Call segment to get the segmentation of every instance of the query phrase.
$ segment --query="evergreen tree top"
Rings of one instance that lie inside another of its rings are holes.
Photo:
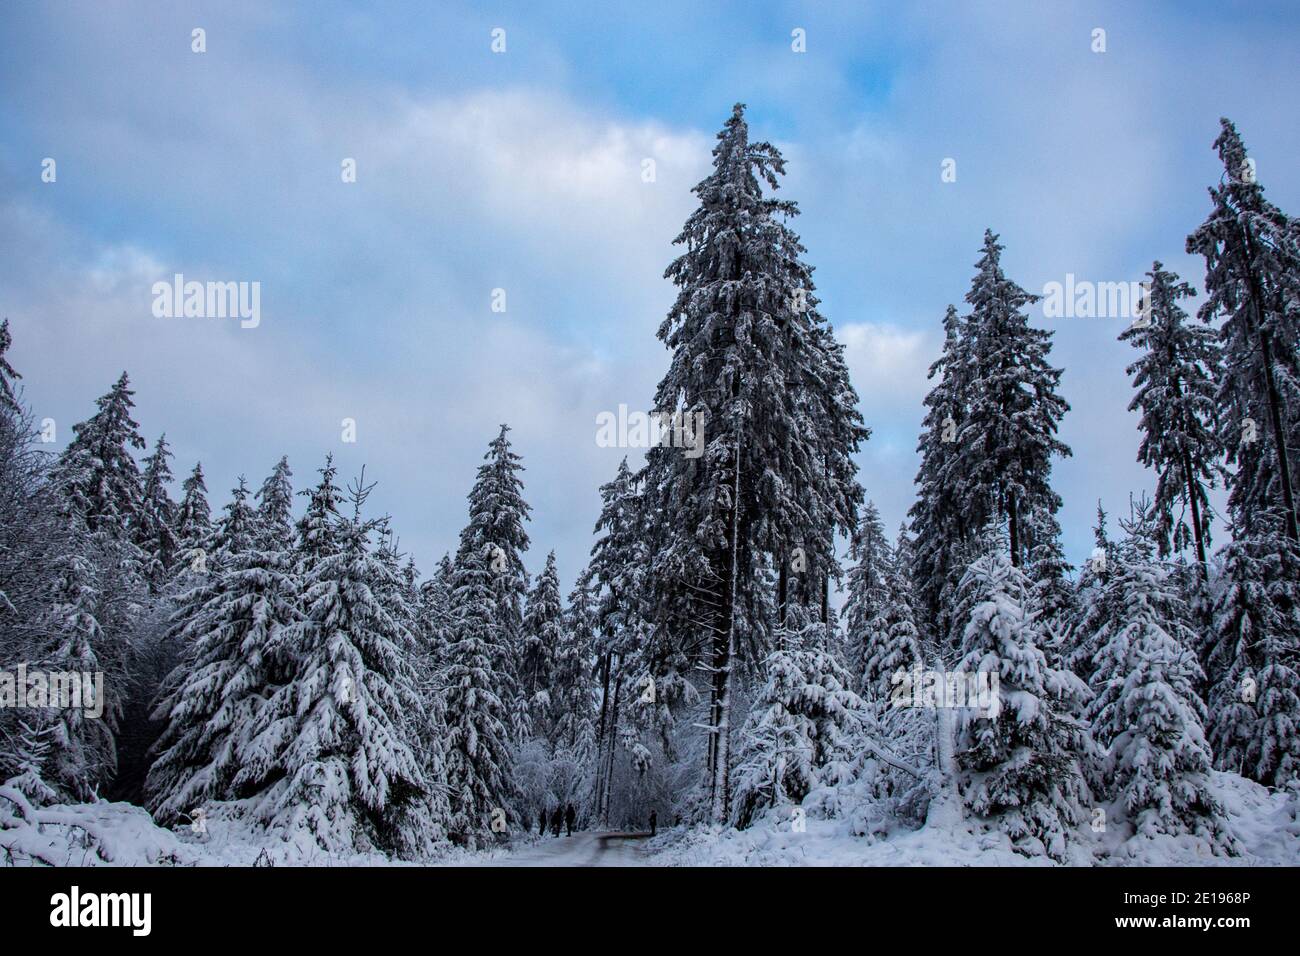
[[[498,435],[490,444],[469,495],[469,523],[461,534],[462,549],[487,545],[501,548],[515,571],[522,574],[523,567],[517,552],[528,550],[530,542],[522,523],[529,519],[531,509],[523,497],[523,483],[518,474],[524,470],[521,456],[512,451],[508,437],[509,425],[502,424]]]
[[[298,550],[309,563],[318,559],[333,551],[336,543],[336,530],[340,520],[339,508],[344,498],[342,491],[335,483],[337,471],[332,454],[327,454],[325,463],[318,471],[322,478],[313,489],[305,489],[300,493],[308,498],[307,508],[297,525],[299,536]]]
[[[146,496],[160,488],[164,489],[174,478],[168,461],[174,457],[167,443],[165,433],[162,433],[156,442],[152,453],[143,459],[143,477]]]

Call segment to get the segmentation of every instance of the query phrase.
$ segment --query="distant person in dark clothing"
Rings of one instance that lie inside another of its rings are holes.
[[[551,828],[554,835],[559,838],[562,824],[562,815],[559,807],[557,806],[554,811],[551,818]]]
[[[565,813],[565,822],[568,836],[572,836],[576,815],[574,808],[571,803],[567,805]]]
[[[539,835],[544,836],[547,828],[547,814],[545,808],[543,807],[540,812]]]
[[[657,829],[657,815],[656,811],[652,809],[649,816],[650,828],[652,837],[656,835]]]

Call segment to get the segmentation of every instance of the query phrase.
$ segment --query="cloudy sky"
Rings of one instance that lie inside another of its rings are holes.
[[[668,357],[654,333],[674,297],[662,276],[717,132],[737,100],[748,104],[752,133],[781,147],[824,310],[844,343],[872,437],[859,458],[862,482],[892,528],[910,505],[926,369],[937,353],[943,309],[966,294],[985,227],[1001,234],[1007,273],[1033,292],[1069,273],[1094,281],[1137,281],[1157,257],[1199,288],[1203,269],[1183,252],[1184,237],[1208,212],[1206,189],[1221,173],[1211,148],[1221,114],[1236,120],[1272,200],[1299,213],[1300,14],[1292,3],[579,3],[109,3],[0,3],[0,314],[11,319],[12,354],[37,417],[55,419],[61,444],[123,369],[129,370],[145,435],[168,434],[182,474],[202,459],[216,508],[242,472],[255,487],[286,452],[301,489],[331,450],[346,476],[366,465],[377,509],[392,513],[403,543],[426,571],[455,541],[476,466],[502,421],[526,461],[533,571],[555,547],[566,587],[588,555],[598,492],[625,452],[595,445],[595,416],[620,404],[646,409]],[[1119,319],[1049,319],[1070,412],[1062,431],[1075,456],[1055,466],[1069,557],[1086,557],[1097,498],[1115,514],[1151,480],[1134,461],[1137,441]],[[188,279],[261,282],[261,325],[153,316],[151,285],[180,272]],[[342,442],[341,419],[357,421],[356,443]],[[357,182],[342,183],[343,159],[356,160]],[[505,289],[507,312],[492,312],[492,290]],[[192,52],[193,29],[205,30],[206,53]],[[955,159],[956,182],[941,181],[943,160]],[[492,52],[492,30],[504,29],[505,53]],[[56,181],[42,182],[44,159],[56,160]],[[803,29],[807,52],[792,51],[793,30]],[[645,158],[655,160],[655,181],[642,181]],[[1095,29],[1105,30],[1105,53],[1093,52]]]

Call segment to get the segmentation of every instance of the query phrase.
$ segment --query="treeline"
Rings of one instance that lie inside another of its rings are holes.
[[[1140,460],[1155,472],[1155,496],[1134,501],[1114,537],[1100,508],[1093,557],[1075,574],[1062,552],[1051,463],[1069,452],[1056,433],[1065,413],[1048,332],[1032,327],[1025,309],[1036,300],[1002,272],[999,237],[987,231],[965,312],[949,306],[919,446],[918,501],[892,541],[859,483],[853,457],[870,435],[792,222],[797,206],[775,196],[785,162],[773,145],[751,141],[740,104],[724,126],[667,273],[680,291],[658,334],[672,354],[654,407],[706,422],[703,455],[656,446],[636,472],[624,461],[603,487],[591,559],[564,600],[553,553],[530,581],[522,462],[502,425],[475,477],[458,546],[426,576],[399,549],[388,518],[367,516],[365,474],[344,487],[328,458],[296,517],[289,462],[282,459],[254,494],[242,479],[216,517],[198,465],[172,500],[171,453],[162,437],[145,456],[125,373],[59,456],[42,453],[0,330],[3,433],[0,437],[0,661],[108,674],[105,717],[0,708],[0,780],[35,804],[118,796],[143,802],[165,826],[202,811],[336,851],[370,849],[419,858],[449,839],[473,843],[529,829],[541,811],[572,803],[596,825],[661,820],[791,826],[793,814],[848,818],[860,833],[975,816],[1002,830],[1020,851],[1063,859],[1099,814],[1138,836],[1197,834],[1225,854],[1238,851],[1213,782],[1214,766],[1278,787],[1294,783],[1300,763],[1300,563],[1292,476],[1300,443],[1300,228],[1267,201],[1230,123],[1215,143],[1227,171],[1187,249],[1206,257],[1206,298],[1195,323],[1178,306],[1192,289],[1155,262],[1143,315],[1120,336],[1135,346],[1133,409],[1141,414]],[[996,677],[998,712],[947,706],[950,689],[969,676]],[[1212,552],[1210,489],[1227,485],[1232,541]],[[849,592],[841,621],[828,600],[833,583]]]

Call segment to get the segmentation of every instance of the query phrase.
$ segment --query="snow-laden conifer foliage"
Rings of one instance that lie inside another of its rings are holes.
[[[305,543],[322,545],[305,564],[298,597],[300,619],[278,630],[268,650],[285,660],[284,681],[268,697],[253,720],[245,765],[234,782],[255,792],[248,805],[255,818],[273,828],[306,831],[325,849],[374,846],[394,851],[418,840],[423,826],[412,826],[410,811],[428,788],[414,751],[412,708],[417,705],[410,665],[405,655],[411,641],[405,626],[380,600],[377,592],[392,585],[391,571],[372,554],[370,537],[379,523],[361,516],[370,488],[358,482],[351,490],[351,515],[333,518],[329,536],[306,536]],[[312,501],[325,501],[328,492],[319,487]],[[322,483],[332,479],[327,467]]]
[[[289,456],[246,462],[214,460],[209,436],[163,432],[157,383],[121,373],[57,446],[23,395],[24,339],[0,321],[0,863],[48,862],[55,831],[126,814],[162,836],[172,862],[207,859],[202,821],[294,862],[459,859],[485,847],[525,854],[565,828],[661,832],[634,853],[712,852],[735,841],[783,862],[828,839],[849,862],[881,859],[901,845],[943,861],[1147,862],[1220,855],[1272,861],[1296,847],[1291,825],[1300,775],[1300,556],[1294,502],[1300,440],[1300,247],[1295,222],[1266,200],[1234,126],[1224,119],[1215,145],[1226,171],[1186,248],[1206,259],[1205,298],[1194,321],[1184,311],[1193,287],[1155,260],[1143,309],[1122,333],[1133,364],[1073,381],[1052,359],[1052,332],[1034,327],[1035,296],[1008,276],[1001,239],[987,230],[964,307],[947,307],[922,408],[914,500],[894,500],[884,468],[902,466],[895,439],[859,483],[869,404],[861,406],[793,223],[799,207],[778,195],[787,162],[737,104],[722,129],[665,273],[676,295],[657,332],[668,366],[649,400],[686,431],[637,459],[605,459],[603,485],[552,491],[557,458],[603,453],[564,447],[566,428],[540,428],[532,410],[485,430],[486,453],[476,466],[458,536],[428,554],[407,554],[410,516],[377,514],[361,461],[331,455],[296,495]],[[1128,382],[1145,481],[1115,533],[1099,500],[1091,552],[1075,554],[1053,474],[1073,404]],[[574,508],[538,526],[595,518],[586,561],[568,566],[564,539],[531,545],[532,501]],[[28,706],[13,676],[17,669],[89,676],[81,706]],[[112,855],[94,825],[81,828],[79,851]],[[843,322],[873,321],[852,302],[839,302]],[[936,318],[943,301],[920,289],[919,308]]]
[[[1141,411],[1142,440],[1137,459],[1157,472],[1154,506],[1158,520],[1158,546],[1161,557],[1195,544],[1197,559],[1205,569],[1211,536],[1211,506],[1207,491],[1214,487],[1222,448],[1214,429],[1215,410],[1214,379],[1220,375],[1219,351],[1214,331],[1203,324],[1190,324],[1178,301],[1194,294],[1190,286],[1156,262],[1148,274],[1147,311],[1119,337],[1144,350],[1142,357],[1127,368],[1136,390],[1129,410]],[[1190,510],[1190,520],[1184,519],[1183,509]]]
[[[1093,754],[1089,732],[1078,715],[1089,691],[1074,674],[1050,667],[1039,645],[1041,635],[1029,597],[1029,582],[1004,553],[993,552],[976,560],[968,569],[960,585],[957,619],[964,622],[960,670],[968,674],[998,675],[996,716],[971,708],[963,709],[957,749],[964,802],[971,812],[994,819],[1021,852],[1064,860],[1068,844],[1082,821],[1088,795],[1084,764]]]
[[[804,247],[787,222],[799,211],[794,203],[771,195],[785,171],[785,159],[771,143],[751,141],[743,104],[737,104],[713,148],[713,171],[693,189],[699,203],[675,241],[685,249],[666,271],[680,291],[658,334],[672,352],[669,370],[656,389],[656,407],[703,417],[705,454],[689,460],[677,448],[655,447],[648,454],[645,487],[651,511],[666,517],[652,529],[652,582],[658,619],[676,645],[695,644],[701,625],[708,630],[708,645],[693,654],[710,673],[706,782],[710,815],[719,822],[729,818],[733,687],[733,671],[744,662],[756,663],[751,635],[766,625],[752,620],[761,564],[768,559],[779,572],[778,603],[822,604],[828,579],[838,574],[833,534],[851,530],[861,496],[851,455],[867,437],[840,347],[820,312],[811,269],[801,258]]]
[[[1187,252],[1203,256],[1206,262],[1205,297],[1198,314],[1206,323],[1221,320],[1222,370],[1218,380],[1218,423],[1228,462],[1236,464],[1229,499],[1238,526],[1247,534],[1259,534],[1257,524],[1268,513],[1276,515],[1280,532],[1297,541],[1296,456],[1300,441],[1300,232],[1293,220],[1264,197],[1264,190],[1235,125],[1225,117],[1214,145],[1225,168],[1220,184],[1209,189],[1213,209],[1205,222],[1187,237]]]
[[[1102,622],[1105,639],[1095,659],[1092,685],[1096,694],[1089,708],[1097,741],[1105,751],[1102,778],[1126,824],[1139,836],[1197,834],[1224,851],[1235,848],[1210,781],[1211,755],[1204,731],[1206,709],[1197,689],[1203,677],[1194,649],[1198,639],[1189,626],[1190,612],[1178,590],[1173,570],[1154,554],[1167,529],[1157,507],[1139,507],[1126,540],[1119,546],[1105,587],[1115,595],[1109,606],[1113,619]]]

